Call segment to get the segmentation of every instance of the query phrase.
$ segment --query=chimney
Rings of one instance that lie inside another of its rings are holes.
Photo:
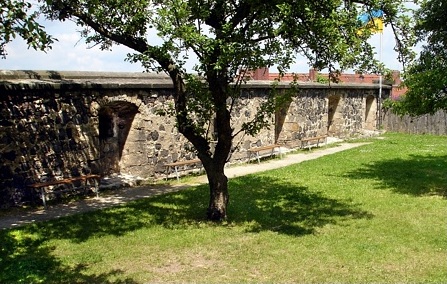
[[[269,80],[269,69],[266,67],[262,67],[264,68],[259,68],[254,71],[253,74],[253,79],[256,80]]]
[[[400,85],[402,81],[401,82],[400,71],[396,70],[393,70],[392,73],[393,85]]]
[[[310,68],[312,69],[309,69],[309,80],[313,82],[316,81],[318,73],[317,70],[313,69],[315,68]]]

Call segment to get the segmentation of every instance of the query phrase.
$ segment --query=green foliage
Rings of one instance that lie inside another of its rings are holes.
[[[338,69],[355,68],[361,70],[377,70],[381,68],[374,58],[374,51],[366,40],[370,33],[357,34],[359,26],[357,16],[363,11],[379,7],[385,10],[386,22],[394,27],[397,35],[401,36],[411,34],[406,32],[411,26],[405,13],[403,1],[371,1],[368,5],[337,0],[303,1],[260,1],[256,0],[226,1],[184,0],[160,1],[84,0],[80,1],[66,0],[46,0],[42,10],[52,19],[73,19],[84,29],[82,33],[88,43],[100,45],[104,49],[108,49],[115,43],[126,45],[137,52],[127,58],[133,62],[140,62],[146,69],[167,72],[179,85],[183,84],[182,99],[177,101],[176,108],[179,125],[191,125],[197,135],[203,135],[217,107],[225,102],[229,111],[238,97],[240,82],[230,86],[240,70],[252,70],[262,67],[276,66],[282,72],[287,70],[297,54],[306,55],[311,65],[318,69],[328,68],[335,73]],[[262,107],[258,115],[260,123],[254,121],[252,126],[245,125],[243,129],[253,135],[260,130],[266,117],[271,115],[275,108]],[[201,87],[182,69],[192,54],[199,60],[194,69],[201,78]],[[399,47],[402,54],[409,54],[405,49],[408,38]],[[157,40],[152,39],[156,34]]]
[[[318,75],[317,73],[316,82],[324,84],[326,84],[330,82],[329,78],[327,78],[319,74]]]
[[[36,50],[40,50],[44,51],[51,48],[51,45],[54,41],[54,39],[44,31],[44,27],[37,22],[38,14],[36,11],[32,12],[32,4],[25,1],[17,0],[3,0],[0,6],[0,57],[6,58],[7,53],[5,47],[10,42],[17,36],[19,36],[23,38],[29,46]]]
[[[389,98],[388,98],[384,100],[382,106],[385,110],[390,111],[391,111],[394,113],[403,115],[405,114],[405,110],[403,109],[403,105],[401,101]]]
[[[103,49],[110,49],[114,43],[123,44],[135,50],[136,54],[129,54],[128,60],[141,63],[147,70],[163,71],[171,74],[175,70],[182,75],[172,79],[191,83],[191,78],[186,76],[183,67],[192,54],[199,59],[194,69],[208,83],[206,87],[212,92],[221,84],[227,85],[221,94],[235,100],[238,86],[228,87],[240,70],[253,70],[260,67],[276,66],[282,72],[287,70],[297,54],[306,55],[310,64],[317,69],[329,68],[331,72],[350,68],[373,71],[383,68],[374,58],[374,51],[365,39],[371,35],[367,31],[359,35],[357,17],[362,12],[379,7],[385,11],[385,22],[393,27],[399,41],[396,48],[400,51],[402,62],[411,55],[406,48],[411,44],[411,18],[406,13],[404,1],[369,1],[367,5],[362,1],[323,0],[317,1],[262,1],[254,0],[232,1],[176,0],[169,1],[149,0],[139,1],[107,0],[103,1],[93,0],[39,0],[41,11],[51,19],[64,21],[72,18],[83,29],[81,34],[89,44],[98,45]],[[27,14],[32,5],[24,1],[8,0],[2,5],[3,39],[2,46],[18,33],[34,48],[47,49],[53,41],[36,21],[37,13]],[[222,102],[211,96],[193,95],[184,99],[189,102],[181,105],[186,109],[176,111],[198,111],[193,117],[211,118],[209,111]],[[197,93],[196,84],[187,84],[184,94]],[[204,121],[199,121],[194,129],[203,134]],[[194,108],[201,99],[206,99],[200,109]],[[187,119],[179,124],[192,123],[196,120]],[[265,115],[259,113],[258,117],[262,119]],[[274,110],[265,108],[261,111]]]
[[[416,18],[417,22],[416,29],[419,41],[424,42],[423,49],[418,58],[410,67],[408,71],[405,75],[405,84],[409,89],[403,99],[399,101],[393,111],[400,114],[409,114],[414,116],[425,114],[432,114],[439,110],[447,110],[447,53],[446,49],[447,37],[447,30],[446,26],[441,24],[445,19],[447,15],[447,2],[443,0],[426,0],[421,3],[420,9],[416,12]]]

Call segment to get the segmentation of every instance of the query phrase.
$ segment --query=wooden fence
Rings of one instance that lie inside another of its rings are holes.
[[[394,114],[390,111],[384,112],[383,124],[383,128],[388,131],[401,132],[401,133],[422,134],[447,135],[447,111],[439,111],[433,115],[424,115],[416,117],[404,116],[402,117]]]

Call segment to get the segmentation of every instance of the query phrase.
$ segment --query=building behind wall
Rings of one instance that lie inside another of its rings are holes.
[[[244,72],[244,77],[249,80],[282,81],[291,81],[296,80],[302,82],[320,82],[329,81],[329,74],[324,73],[320,73],[314,69],[310,69],[308,73],[288,73],[281,75],[278,73],[271,73],[268,68],[261,68],[253,71]],[[346,73],[341,73],[337,77],[338,83],[353,84],[379,84],[380,78],[378,74]],[[392,71],[391,81],[383,79],[383,85],[392,87],[389,96],[391,98],[396,99],[405,94],[406,88],[402,86],[402,80],[399,70]]]
[[[105,176],[121,173],[153,179],[163,178],[165,174],[165,163],[192,159],[196,157],[191,145],[177,130],[173,118],[159,116],[156,110],[173,102],[172,85],[169,77],[153,74],[129,73],[0,71],[0,157],[1,161],[0,182],[0,207],[9,207],[36,199],[36,193],[29,191],[26,185],[48,178],[62,178],[88,173],[96,173]],[[378,84],[340,84],[328,85],[311,82],[302,82],[299,86],[298,93],[273,116],[270,129],[263,129],[256,137],[239,135],[235,140],[230,163],[246,162],[247,150],[256,146],[279,143],[286,147],[297,147],[301,138],[324,134],[345,137],[356,135],[365,129],[376,127],[378,119],[377,100]],[[233,109],[232,117],[235,129],[254,118],[256,111],[271,90],[271,83],[253,80],[243,86],[241,98]],[[282,81],[276,88],[289,89],[288,83]],[[390,91],[385,87],[385,96]]]

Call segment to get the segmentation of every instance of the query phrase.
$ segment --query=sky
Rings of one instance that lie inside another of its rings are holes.
[[[58,40],[52,45],[52,49],[45,52],[28,49],[24,40],[17,38],[6,46],[7,55],[6,59],[0,59],[0,70],[42,70],[65,71],[96,71],[119,72],[143,72],[144,68],[137,63],[131,63],[125,60],[127,54],[133,51],[123,46],[116,45],[112,47],[112,51],[103,51],[96,47],[89,48],[81,38],[78,32],[79,28],[74,23],[69,21],[63,22],[57,22],[43,21],[46,31]],[[393,70],[402,70],[402,66],[397,59],[397,53],[393,50],[395,43],[393,33],[389,27],[385,27],[382,37],[381,59],[385,66]],[[302,73],[308,72],[309,68],[306,58],[299,58],[292,66],[289,72]],[[376,34],[371,37],[370,42],[376,49],[377,54],[375,58],[380,59],[380,34]],[[193,63],[190,63],[186,68],[192,68]]]

